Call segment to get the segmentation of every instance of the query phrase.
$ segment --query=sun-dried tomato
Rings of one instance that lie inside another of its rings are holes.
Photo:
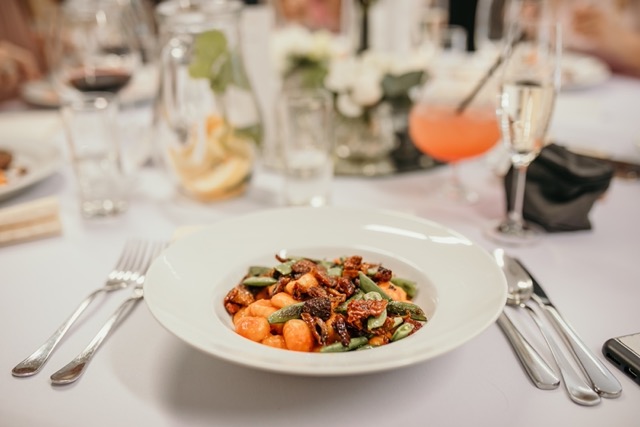
[[[243,306],[244,308],[256,300],[253,294],[246,286],[242,285],[238,285],[232,289],[228,292],[224,299],[224,306],[228,313],[233,314],[237,313]]]
[[[302,259],[298,261],[297,261],[291,266],[292,270],[294,273],[303,274],[307,273],[311,271],[315,271],[317,269],[317,265],[312,261],[307,259]]]
[[[376,272],[373,277],[373,280],[378,283],[384,282],[388,282],[391,280],[392,276],[392,271],[384,267],[380,266],[378,266],[378,268]]]
[[[361,265],[362,261],[362,256],[351,256],[345,260],[343,270],[342,276],[348,278],[352,279],[357,277],[360,270]]]
[[[334,279],[328,275],[324,267],[320,266],[319,267],[319,268],[314,271],[314,275],[315,277],[321,285],[329,287],[333,287],[334,285]]]
[[[357,288],[355,284],[352,281],[345,277],[338,277],[335,282],[335,288],[349,297],[354,294]]]
[[[371,316],[377,316],[386,310],[387,302],[386,300],[351,300],[347,307],[347,323],[359,330],[363,329],[362,321]]]
[[[332,324],[334,331],[339,335],[341,344],[346,347],[348,346],[351,339],[350,335],[347,329],[347,324],[344,316],[340,314],[336,314],[334,320]]]
[[[309,298],[328,297],[328,293],[326,289],[322,287],[318,286],[312,286],[307,290],[307,294]]]
[[[328,329],[325,322],[321,319],[319,317],[315,317],[308,313],[303,312],[301,315],[301,319],[306,323],[315,339],[317,343],[321,345],[325,345],[327,341],[328,333]]]

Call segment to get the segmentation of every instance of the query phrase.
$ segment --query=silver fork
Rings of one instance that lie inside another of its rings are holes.
[[[165,248],[167,244],[163,242],[158,242],[151,245],[146,253],[141,271],[136,280],[136,285],[133,289],[131,296],[122,303],[105,323],[93,339],[84,350],[77,355],[73,360],[49,377],[53,385],[64,385],[69,384],[77,380],[82,374],[101,345],[114,329],[130,312],[133,308],[143,297],[143,286],[147,271],[151,263],[160,253]]]
[[[125,245],[118,261],[113,269],[108,275],[104,285],[100,288],[95,290],[86,297],[79,305],[68,319],[55,331],[51,337],[29,356],[12,369],[12,374],[17,377],[24,377],[33,375],[40,371],[58,344],[72,326],[91,303],[95,300],[98,295],[125,288],[132,283],[139,277],[140,273],[137,267],[145,255],[145,251],[148,245],[145,241],[137,240],[128,240]]]

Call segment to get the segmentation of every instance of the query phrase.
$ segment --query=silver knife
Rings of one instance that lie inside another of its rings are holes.
[[[558,331],[562,334],[591,384],[596,392],[604,397],[613,398],[619,397],[622,391],[622,386],[616,378],[604,365],[589,349],[582,341],[575,331],[563,317],[551,302],[547,295],[537,281],[528,271],[520,261],[516,260],[529,275],[531,277],[534,287],[534,292],[532,297],[546,313]]]

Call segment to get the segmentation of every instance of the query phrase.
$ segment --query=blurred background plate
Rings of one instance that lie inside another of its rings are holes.
[[[611,76],[611,71],[607,64],[595,57],[584,54],[569,52],[563,52],[562,57],[562,90],[572,90],[583,89],[597,86],[607,81]]]
[[[13,156],[12,166],[26,169],[22,176],[11,176],[6,184],[0,186],[0,201],[7,199],[37,183],[47,178],[59,169],[61,162],[61,155],[58,149],[53,145],[45,142],[24,140],[18,141],[0,141],[0,149],[10,151]]]

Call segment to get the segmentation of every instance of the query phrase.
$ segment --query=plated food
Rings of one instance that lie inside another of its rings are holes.
[[[236,332],[245,338],[276,348],[307,352],[333,353],[374,348],[408,337],[420,329],[427,320],[425,312],[410,300],[417,293],[416,282],[395,276],[391,270],[378,263],[365,262],[359,255],[337,258],[331,261],[300,257],[284,257],[276,254],[278,264],[273,267],[251,266],[238,285],[229,291],[224,299],[225,310],[232,316]]]
[[[337,376],[373,373],[409,366],[445,354],[477,336],[496,320],[506,303],[506,283],[504,275],[488,252],[457,232],[427,219],[396,212],[367,208],[332,207],[314,208],[299,207],[261,210],[254,213],[228,217],[176,240],[150,267],[144,285],[144,301],[160,324],[190,346],[216,358],[245,367],[294,375]],[[258,344],[239,335],[224,304],[225,297],[247,272],[249,266],[275,266],[274,251],[277,247],[284,258],[300,255],[316,260],[344,255],[360,255],[364,261],[380,263],[399,277],[416,281],[419,291],[411,301],[423,310],[428,320],[419,331],[406,338],[369,350],[332,353],[290,351]]]
[[[60,167],[61,157],[59,150],[54,146],[41,141],[19,140],[0,141],[0,201],[9,198],[52,175]]]
[[[28,171],[27,167],[14,161],[14,155],[12,150],[0,148],[0,187],[7,185],[14,181],[17,178],[25,175]]]

